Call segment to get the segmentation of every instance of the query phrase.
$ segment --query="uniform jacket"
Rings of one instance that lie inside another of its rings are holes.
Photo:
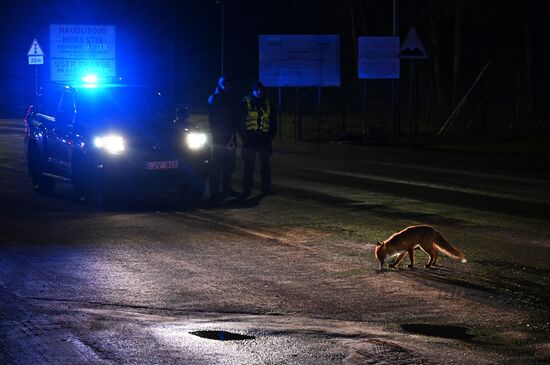
[[[237,130],[237,112],[233,97],[218,86],[215,92],[210,96],[208,100],[210,108],[209,111],[209,125],[214,144],[227,144],[233,137]]]
[[[273,105],[268,97],[257,98],[250,94],[242,100],[241,105],[242,114],[241,117],[240,134],[242,138],[244,148],[251,148],[261,150],[271,150],[271,140],[275,137],[277,130],[277,114]]]

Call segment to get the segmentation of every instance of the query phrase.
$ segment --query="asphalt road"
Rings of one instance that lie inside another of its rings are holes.
[[[359,148],[347,146],[277,143],[273,161],[274,195],[262,199],[256,195],[245,201],[229,199],[218,205],[202,202],[186,209],[175,204],[174,191],[163,191],[144,201],[137,196],[118,199],[102,210],[78,204],[67,184],[59,184],[52,195],[34,194],[26,170],[21,120],[0,120],[0,328],[0,363],[13,364],[433,364],[490,364],[545,363],[550,360],[550,276],[550,174],[537,167],[537,158],[516,156],[480,156],[422,149]],[[411,224],[432,224],[451,242],[466,253],[467,264],[443,257],[436,269],[424,269],[424,254],[418,253],[419,268],[378,271],[373,254],[374,243]],[[239,190],[240,162],[233,187]]]

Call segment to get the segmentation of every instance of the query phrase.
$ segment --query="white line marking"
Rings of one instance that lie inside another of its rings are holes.
[[[282,243],[294,246],[304,249],[311,250],[311,248],[294,242],[288,239],[282,237],[264,233],[259,231],[224,222],[210,218],[194,214],[181,212],[175,212],[175,214],[193,219],[199,220],[227,228],[238,231],[243,232],[247,234],[269,240],[273,240],[278,241]]]
[[[439,184],[419,182],[417,181],[412,181],[375,175],[346,172],[330,170],[314,169],[305,168],[302,170],[315,171],[328,174],[343,176],[354,177],[369,180],[414,186],[450,191],[458,192],[477,195],[487,196],[496,198],[505,199],[522,202],[550,204],[549,200],[541,197],[539,198],[532,198],[520,197],[516,195],[490,192],[476,189],[464,188],[453,186]]]
[[[491,178],[508,181],[524,183],[526,182],[540,184],[549,184],[549,180],[542,179],[538,178],[531,178],[517,177],[498,174],[491,173],[477,172],[462,170],[448,169],[444,168],[430,167],[397,163],[384,162],[370,161],[369,163],[381,166],[392,167],[398,167],[419,170],[427,171],[448,173],[450,174],[468,176],[482,178]]]

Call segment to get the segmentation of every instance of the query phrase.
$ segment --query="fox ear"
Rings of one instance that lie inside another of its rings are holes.
[[[376,242],[376,246],[381,246],[384,244],[382,242],[378,241]]]

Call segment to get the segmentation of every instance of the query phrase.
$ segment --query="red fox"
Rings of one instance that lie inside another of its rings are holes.
[[[408,252],[411,264],[407,267],[413,268],[415,263],[414,254],[414,249],[419,248],[429,255],[430,259],[426,266],[427,267],[435,266],[438,255],[438,250],[453,258],[461,260],[463,263],[467,262],[464,254],[454,247],[436,230],[432,227],[427,225],[409,226],[399,232],[395,233],[383,242],[377,242],[375,250],[375,255],[380,264],[380,269],[382,269],[386,258],[397,256],[398,257],[388,266],[395,269],[400,263]]]

